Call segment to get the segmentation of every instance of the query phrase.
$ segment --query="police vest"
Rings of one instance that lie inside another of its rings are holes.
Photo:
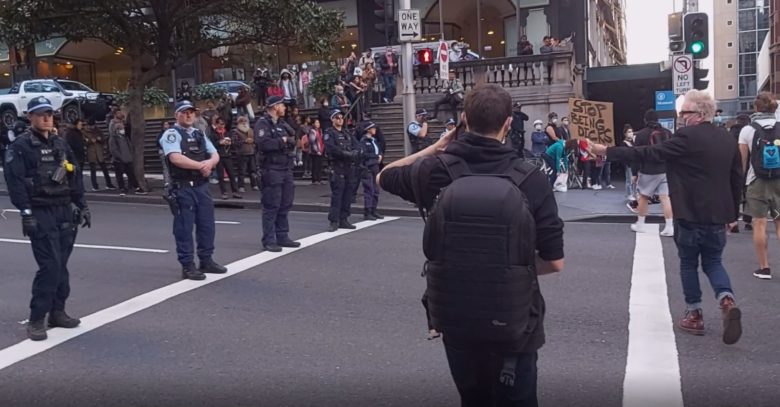
[[[342,131],[338,131],[334,126],[326,130],[330,138],[333,138],[334,143],[344,152],[350,152],[355,150],[352,141],[351,136]],[[345,171],[352,167],[354,161],[350,158],[329,156],[330,161],[335,170],[340,171]]]
[[[38,156],[36,169],[32,177],[28,178],[28,188],[32,183],[31,194],[31,201],[35,204],[51,205],[52,204],[66,204],[70,202],[70,196],[71,192],[70,183],[70,176],[67,172],[60,182],[55,181],[57,171],[63,167],[63,161],[67,159],[67,145],[64,139],[60,137],[52,135],[49,136],[49,143],[44,143],[36,136],[28,132],[30,142],[34,151],[36,151]]]
[[[260,121],[257,133],[257,137],[264,137],[272,139],[281,139],[288,135],[288,142],[282,150],[271,152],[264,152],[261,161],[262,167],[272,169],[288,169],[294,167],[294,137],[289,136],[280,122],[282,119],[278,119],[276,125],[268,114],[266,114],[258,120]]]
[[[205,137],[200,130],[195,129],[190,135],[185,130],[175,127],[175,130],[180,134],[181,138],[180,146],[182,155],[191,160],[201,162],[207,160],[209,156],[206,150],[206,144]],[[171,178],[175,182],[196,182],[205,181],[207,178],[202,175],[199,170],[189,170],[178,167],[172,163],[167,157]]]

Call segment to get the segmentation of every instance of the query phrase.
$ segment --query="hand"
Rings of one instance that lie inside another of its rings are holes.
[[[288,138],[287,136],[283,136],[282,139],[284,143],[287,143],[288,142]]]
[[[381,163],[383,160],[383,155],[379,155],[378,157],[378,161]]]
[[[31,215],[22,216],[23,236],[30,237],[36,233],[38,227],[37,220]]]
[[[79,222],[81,227],[91,228],[91,213],[88,207],[85,207],[80,210],[80,217]]]
[[[738,224],[738,222],[733,222],[726,225],[726,230],[727,234],[730,234],[732,229],[734,229]]]
[[[209,177],[211,173],[213,168],[210,162],[208,161],[203,161],[200,166],[199,171],[203,177]]]
[[[444,134],[434,145],[437,152],[443,152],[446,148],[449,143],[454,139],[458,128],[456,128]]]

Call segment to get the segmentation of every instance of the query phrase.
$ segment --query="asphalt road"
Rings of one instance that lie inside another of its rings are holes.
[[[163,301],[158,304],[109,323],[0,370],[0,406],[331,406],[451,406],[459,404],[440,340],[426,341],[425,315],[419,301],[424,288],[421,245],[422,224],[419,219],[402,218],[336,237],[321,236],[321,242]],[[547,342],[539,357],[539,404],[550,406],[622,406],[629,340],[629,299],[639,287],[631,287],[636,236],[623,224],[566,224],[566,271],[540,280],[547,304]],[[719,339],[718,310],[704,277],[706,336],[696,338],[674,330],[684,406],[780,406],[780,355],[776,350],[780,331],[778,281],[758,281],[750,275],[754,267],[749,235],[732,235],[725,257],[745,318],[745,336],[736,346],[724,346]],[[77,247],[70,262],[72,294],[67,310],[74,316],[85,316],[181,281],[174,251],[170,215],[164,206],[91,204],[94,226],[80,232],[77,243],[169,251],[165,254]],[[29,290],[35,266],[28,244],[0,242],[0,351],[25,340],[23,321],[28,316]],[[225,264],[256,257],[260,247],[260,212],[219,209],[216,220],[232,223],[217,225],[217,260]],[[674,322],[684,309],[673,242],[665,238],[663,242],[668,302]],[[325,214],[295,213],[290,218],[295,239],[321,234],[327,225]],[[0,219],[0,239],[22,239],[17,213],[10,213],[7,220]],[[7,198],[0,197],[0,208],[11,208]]]

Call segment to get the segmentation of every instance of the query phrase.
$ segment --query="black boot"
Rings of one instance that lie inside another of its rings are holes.
[[[63,311],[53,311],[49,314],[48,323],[49,327],[76,328],[80,323],[79,319],[72,318]]]
[[[270,252],[280,252],[282,251],[282,247],[274,243],[266,245],[263,245],[264,250]]]
[[[297,248],[301,246],[300,242],[293,241],[293,240],[288,238],[277,242],[278,246],[285,248]]]
[[[195,280],[200,281],[198,280],[203,280],[207,277],[202,272],[195,267],[194,263],[186,265],[182,267],[182,278],[185,279]]]
[[[349,219],[345,219],[341,220],[338,226],[338,228],[345,229],[349,229],[353,230],[356,229],[356,226],[352,225],[348,220]]]
[[[201,262],[199,271],[202,273],[223,274],[227,272],[227,268],[218,264],[212,260],[214,259],[209,259]]]
[[[384,216],[379,215],[376,208],[373,208],[371,212],[373,216],[377,219],[384,219]]]
[[[336,232],[339,227],[339,223],[335,222],[331,222],[329,225],[327,232]]]
[[[364,220],[370,221],[374,221],[378,219],[378,218],[373,215],[370,209],[365,209],[364,212]]]
[[[33,341],[41,341],[47,339],[47,335],[43,319],[33,321],[29,321],[26,328],[28,338]]]

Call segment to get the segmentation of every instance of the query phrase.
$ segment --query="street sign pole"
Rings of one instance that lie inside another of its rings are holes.
[[[403,81],[403,90],[402,94],[403,98],[404,136],[404,148],[405,156],[410,155],[411,149],[410,141],[406,133],[406,127],[414,120],[416,107],[413,72],[413,66],[412,45],[409,41],[414,39],[403,35],[405,30],[402,30],[402,14],[411,8],[411,0],[401,0],[399,14],[399,39],[403,42],[402,51],[402,55],[400,59],[401,67],[401,73]],[[421,27],[416,34],[421,34]],[[419,17],[419,9],[417,14]]]

